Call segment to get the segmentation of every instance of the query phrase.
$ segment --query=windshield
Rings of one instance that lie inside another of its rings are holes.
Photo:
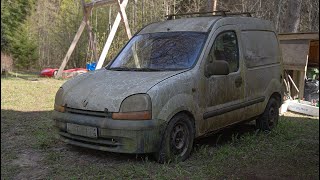
[[[206,34],[197,32],[171,32],[169,33],[157,33],[138,35],[134,37],[120,53],[112,63],[109,67],[110,70],[128,70],[151,71],[174,70],[180,70],[189,68],[193,66],[197,59],[200,53],[206,38]]]

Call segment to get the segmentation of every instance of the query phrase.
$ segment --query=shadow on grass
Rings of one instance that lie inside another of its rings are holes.
[[[202,146],[218,146],[226,144],[230,142],[234,138],[240,138],[242,135],[250,133],[254,134],[257,130],[255,125],[255,121],[251,121],[251,122],[235,124],[235,125],[227,127],[222,129],[217,132],[204,136],[206,137],[201,137],[195,140],[195,144],[193,144],[197,147]]]
[[[28,149],[28,145],[15,140],[12,136],[19,135],[30,141],[37,141],[35,142],[30,142],[36,144],[34,147],[48,152],[51,151],[66,153],[72,157],[75,158],[82,155],[86,160],[91,161],[98,160],[108,162],[112,161],[117,162],[133,161],[140,162],[147,159],[151,159],[150,154],[141,154],[137,155],[133,154],[124,154],[107,152],[68,145],[56,139],[57,133],[53,127],[52,112],[54,111],[41,111],[25,112],[10,110],[5,110],[1,109],[1,140],[5,142],[9,141],[21,149]],[[256,130],[254,120],[253,122],[238,124],[224,129],[216,133],[206,137],[196,139],[194,146],[196,147],[207,146],[218,146],[230,143],[233,138],[239,138],[245,134],[255,134]],[[306,117],[283,117],[279,120],[290,119],[290,121],[302,124],[307,123],[310,118]],[[1,145],[7,144],[5,143]]]

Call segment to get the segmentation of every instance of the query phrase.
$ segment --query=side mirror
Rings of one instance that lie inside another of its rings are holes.
[[[209,77],[213,75],[228,75],[229,73],[229,63],[226,61],[222,60],[218,60],[216,61],[211,62],[213,63],[208,63],[206,66],[205,73],[206,71],[206,76]]]

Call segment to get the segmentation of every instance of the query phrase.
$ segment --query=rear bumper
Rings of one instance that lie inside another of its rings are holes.
[[[59,130],[60,139],[66,143],[87,148],[99,150],[112,152],[127,153],[147,153],[156,152],[159,147],[165,123],[157,120],[148,120],[142,121],[136,120],[132,121],[122,120],[114,120],[110,118],[104,117],[98,117],[80,114],[67,113],[63,113],[54,111],[53,117],[56,126]],[[98,138],[92,138],[71,134],[67,132],[67,123],[69,123],[87,126],[95,127],[97,128]]]

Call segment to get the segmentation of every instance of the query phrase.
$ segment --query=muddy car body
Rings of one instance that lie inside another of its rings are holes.
[[[78,76],[62,85],[56,95],[54,119],[62,140],[73,145],[113,152],[130,153],[154,153],[159,161],[165,161],[174,156],[183,161],[188,157],[192,149],[193,139],[236,123],[256,119],[258,128],[266,130],[270,130],[276,125],[278,117],[278,108],[281,102],[282,70],[282,63],[277,36],[271,22],[251,17],[233,17],[211,16],[169,20],[148,25],[135,35],[107,67]]]

